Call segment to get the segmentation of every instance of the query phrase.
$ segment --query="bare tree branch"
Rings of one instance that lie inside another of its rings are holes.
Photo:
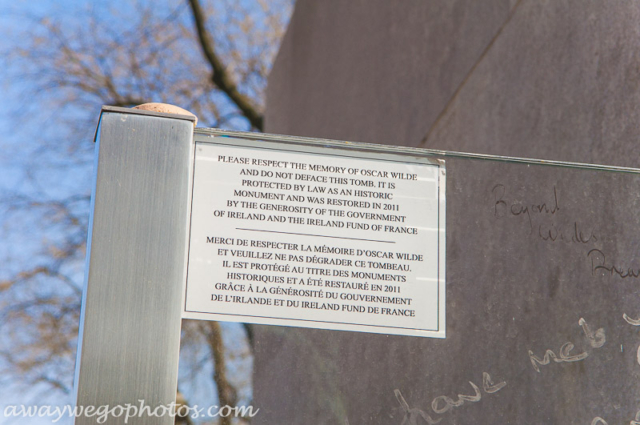
[[[212,69],[211,81],[231,99],[242,112],[255,129],[263,131],[263,115],[258,110],[254,102],[248,97],[240,93],[236,85],[227,71],[223,63],[215,52],[213,43],[206,29],[206,18],[198,0],[189,0],[201,48],[206,59],[209,63]]]
[[[222,334],[220,324],[214,321],[202,323],[205,328],[205,334],[214,362],[214,380],[216,384],[220,406],[226,406],[235,407],[237,403],[237,391],[230,383],[227,377],[225,350],[222,338]],[[231,425],[231,416],[221,417],[220,425]]]
[[[242,324],[242,325],[245,331],[249,345],[250,349],[253,350],[254,346],[254,338],[253,325],[245,323]]]
[[[0,80],[18,96],[8,112],[20,140],[0,152],[0,160],[10,164],[14,173],[9,180],[19,182],[15,187],[0,190],[0,327],[0,376],[9,382],[22,384],[25,389],[38,383],[60,392],[69,392],[73,376],[90,205],[90,180],[94,146],[91,142],[100,105],[128,107],[148,102],[164,102],[179,105],[195,113],[202,124],[240,130],[263,128],[262,106],[267,73],[292,7],[292,0],[217,0],[167,1],[133,0],[125,10],[97,2],[85,11],[68,4],[60,14],[46,10],[40,15],[28,17],[28,25],[17,26],[13,44],[0,44],[0,53],[7,65],[0,68]],[[220,324],[206,325],[183,321],[181,362],[192,353],[194,361],[185,367],[183,388],[191,391],[200,381],[202,368],[215,367],[214,381],[207,379],[204,385],[216,386],[221,404],[246,403],[251,396],[252,330],[249,324],[232,332],[235,339],[222,342]],[[197,400],[197,394],[189,393],[189,400]],[[236,418],[234,424],[249,420]]]

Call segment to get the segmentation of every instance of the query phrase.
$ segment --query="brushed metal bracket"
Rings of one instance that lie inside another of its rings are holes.
[[[142,400],[151,409],[174,402],[176,396],[183,289],[186,271],[187,232],[192,177],[194,117],[163,114],[123,108],[103,107],[96,134],[95,170],[80,329],[74,386],[77,406],[139,406]],[[174,418],[169,415],[158,417],[142,416],[128,419],[128,424],[174,424]],[[97,423],[97,416],[82,415],[74,421],[79,425]],[[125,418],[110,416],[107,423],[124,423]]]

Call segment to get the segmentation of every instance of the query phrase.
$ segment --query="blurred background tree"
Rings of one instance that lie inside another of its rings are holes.
[[[93,163],[93,136],[101,105],[129,107],[148,102],[163,102],[177,105],[197,114],[200,126],[242,130],[262,130],[265,80],[292,10],[292,0],[180,0],[89,2],[83,5],[62,2],[53,7],[35,2],[27,12],[20,3],[0,11],[5,40],[0,49],[5,64],[0,71],[4,96],[0,110],[0,170],[3,177],[0,183],[0,256],[3,266],[0,270],[0,384],[50,389],[69,394],[72,388],[82,289]],[[251,402],[251,355],[250,328],[212,322],[183,321],[180,387],[197,388],[196,383],[203,370],[209,370],[213,394],[209,404],[229,405]]]

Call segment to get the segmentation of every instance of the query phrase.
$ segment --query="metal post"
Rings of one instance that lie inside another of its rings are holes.
[[[96,169],[91,218],[75,380],[77,407],[124,406],[150,407],[139,417],[129,418],[128,424],[173,424],[174,418],[166,414],[162,417],[150,416],[156,407],[174,402],[176,397],[182,302],[186,268],[187,224],[190,202],[190,189],[193,160],[194,117],[156,113],[123,108],[103,107],[96,137]],[[98,415],[86,413],[75,420],[78,425],[97,423]],[[118,418],[110,416],[105,423],[114,424],[124,423],[125,412]]]

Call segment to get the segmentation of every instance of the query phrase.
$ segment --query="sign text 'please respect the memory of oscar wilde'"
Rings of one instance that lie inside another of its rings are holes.
[[[444,337],[444,198],[445,176],[443,164],[396,161],[287,150],[257,148],[198,142],[196,149],[188,272],[184,318],[190,318],[435,337]]]

